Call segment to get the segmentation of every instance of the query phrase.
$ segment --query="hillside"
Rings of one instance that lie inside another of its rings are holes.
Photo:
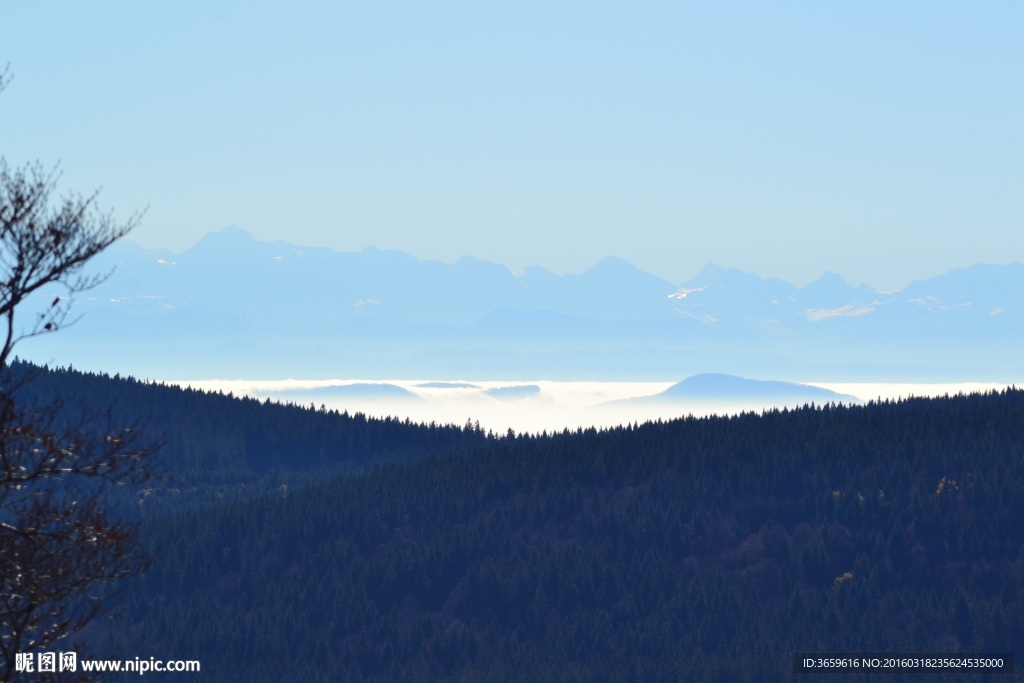
[[[96,624],[88,635],[98,652],[202,660],[201,680],[233,681],[460,680],[789,680],[794,652],[919,652],[984,653],[1020,651],[1024,624],[1024,530],[1017,522],[1024,508],[1024,394],[1020,391],[668,421],[608,430],[582,430],[552,435],[489,437],[470,428],[430,428],[393,421],[373,421],[63,371],[42,374],[45,382],[82,381],[132,399],[116,406],[163,405],[163,424],[178,424],[180,440],[193,422],[192,446],[175,445],[190,459],[189,476],[224,487],[224,472],[245,472],[253,492],[200,506],[170,495],[158,515],[144,515],[144,538],[156,553],[153,568],[122,595],[122,620]],[[188,450],[217,435],[241,439],[228,463],[206,468],[217,449]],[[265,475],[292,470],[315,473],[286,485]],[[323,462],[358,461],[363,468],[331,470]],[[347,444],[363,434],[360,459]],[[945,680],[973,680],[958,673]]]
[[[248,398],[65,368],[47,368],[16,360],[7,369],[6,379],[13,386],[21,385],[15,395],[26,404],[49,405],[55,400],[61,402],[65,419],[97,434],[106,426],[136,428],[144,434],[147,443],[164,444],[148,464],[155,476],[144,492],[124,492],[146,502],[140,511],[168,502],[168,495],[180,500],[175,505],[252,495],[263,486],[296,483],[327,474],[348,474],[365,471],[380,463],[415,460],[431,453],[452,453],[480,447],[488,438],[477,429],[454,425],[416,424],[396,418],[380,419],[308,406]]]

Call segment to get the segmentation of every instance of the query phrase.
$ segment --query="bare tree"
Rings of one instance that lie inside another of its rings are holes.
[[[84,413],[77,419],[71,418],[72,408],[56,400],[41,404],[22,400],[8,362],[14,346],[25,337],[56,331],[66,320],[73,295],[97,284],[103,277],[83,275],[83,266],[138,224],[138,215],[121,224],[95,208],[95,196],[68,195],[54,202],[57,172],[46,172],[39,164],[13,169],[0,157],[0,355],[0,682],[18,677],[18,657],[60,647],[70,650],[70,639],[100,613],[118,581],[142,572],[149,559],[137,546],[137,525],[111,514],[110,486],[137,483],[148,477],[143,464],[154,448],[142,446],[135,429],[102,430]],[[31,294],[57,289],[52,302],[19,328],[22,313]],[[0,91],[9,79],[0,72]]]
[[[117,224],[111,215],[99,212],[95,206],[96,194],[86,197],[68,195],[54,206],[51,200],[58,175],[56,171],[47,172],[38,164],[12,170],[0,157],[0,316],[5,322],[3,344],[0,348],[0,365],[6,364],[15,343],[23,337],[54,331],[63,323],[68,313],[72,295],[98,284],[103,275],[82,275],[83,265],[136,226],[139,216],[133,216],[127,223]],[[32,294],[49,285],[62,285],[64,297],[58,294],[48,308],[38,312],[34,321],[24,331],[15,328],[15,317],[20,305]]]

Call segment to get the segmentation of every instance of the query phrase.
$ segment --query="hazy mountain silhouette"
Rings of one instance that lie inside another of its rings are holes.
[[[609,402],[604,406],[625,406],[643,404],[677,404],[685,406],[709,407],[724,405],[753,408],[810,404],[839,403],[856,404],[861,402],[855,397],[818,387],[790,382],[752,379],[722,373],[702,373],[688,378],[655,395]]]
[[[421,401],[419,397],[405,389],[396,385],[384,383],[355,383],[349,384],[310,388],[282,390],[270,393],[274,398],[287,402],[304,403],[308,401],[317,401],[335,399],[346,399],[373,400],[384,399],[389,402],[400,401]]]
[[[828,273],[803,287],[711,264],[679,286],[645,273],[622,259],[609,257],[580,274],[557,275],[537,266],[514,272],[501,265],[466,256],[452,264],[420,259],[400,251],[370,248],[351,253],[258,240],[237,226],[209,234],[181,253],[144,248],[122,240],[97,257],[94,270],[111,276],[76,300],[72,317],[82,319],[55,337],[40,337],[24,349],[43,362],[57,361],[151,376],[282,376],[439,377],[466,367],[481,378],[618,376],[659,378],[699,374],[711,366],[737,375],[852,378],[1002,379],[1024,372],[1017,347],[1024,329],[1024,265],[976,265],[912,283],[900,292],[879,292],[867,286],[853,287],[838,274]],[[40,310],[50,303],[53,292],[42,291],[36,301]]]
[[[729,400],[744,398],[797,399],[821,403],[829,401],[860,402],[854,397],[840,394],[823,388],[790,382],[749,379],[732,375],[711,373],[705,373],[689,377],[653,397],[662,400],[722,399]]]
[[[535,385],[514,385],[516,386],[498,387],[487,390],[486,394],[491,397],[506,400],[519,399],[539,395],[541,390],[539,386]]]

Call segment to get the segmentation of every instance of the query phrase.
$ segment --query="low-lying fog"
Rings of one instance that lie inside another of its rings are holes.
[[[864,402],[875,399],[966,393],[1005,388],[1010,383],[986,382],[927,384],[888,383],[807,383],[800,385],[758,381],[703,374],[677,384],[672,382],[437,381],[407,380],[196,380],[167,382],[183,386],[320,407],[377,416],[393,416],[414,421],[463,424],[478,421],[483,429],[503,433],[511,428],[517,432],[560,431],[565,428],[612,426],[688,415],[718,414],[826,402]],[[692,391],[678,391],[699,378],[707,378]],[[729,390],[715,390],[720,379],[725,378]]]

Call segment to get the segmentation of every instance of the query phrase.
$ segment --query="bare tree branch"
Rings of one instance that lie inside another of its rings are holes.
[[[7,363],[13,347],[20,339],[57,330],[65,321],[73,295],[95,286],[105,279],[103,275],[84,275],[81,270],[87,262],[135,227],[141,219],[141,214],[135,214],[123,223],[116,222],[110,213],[103,213],[96,208],[96,193],[89,196],[68,195],[52,207],[51,200],[59,174],[56,168],[48,172],[38,163],[12,169],[0,158],[0,317],[4,318],[4,342],[0,350],[0,365]],[[33,323],[23,330],[16,328],[14,321],[16,309],[33,293],[50,284],[62,285],[67,296],[55,298],[50,306],[37,313]]]
[[[49,649],[77,634],[102,611],[119,581],[146,570],[150,558],[137,547],[138,526],[112,514],[109,487],[139,483],[149,478],[144,463],[156,447],[141,445],[139,432],[133,428],[99,430],[95,414],[72,420],[70,408],[57,400],[43,406],[19,404],[18,390],[22,380],[13,381],[8,362],[14,346],[25,338],[58,330],[65,322],[74,295],[98,284],[106,276],[83,274],[86,263],[139,224],[139,213],[122,223],[95,208],[96,195],[83,196],[71,194],[54,201],[58,170],[46,171],[39,163],[13,169],[0,157],[0,437],[0,681],[15,680],[17,654]],[[30,314],[24,327],[18,327],[27,298],[50,284],[64,288],[43,310]],[[6,69],[0,72],[0,91],[10,82]],[[84,672],[74,680],[90,680]]]

